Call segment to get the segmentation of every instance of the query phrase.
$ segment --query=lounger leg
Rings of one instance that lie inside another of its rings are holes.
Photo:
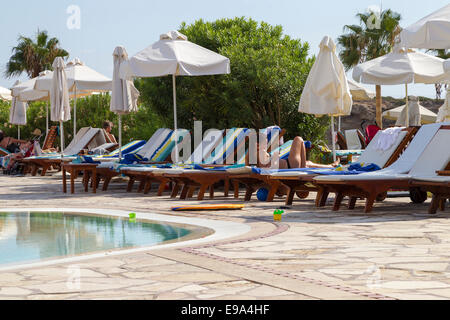
[[[177,181],[173,187],[171,195],[171,198],[176,198],[178,194],[180,187],[179,183]]]
[[[214,184],[211,184],[210,189],[209,187],[210,195],[210,199],[214,199],[214,193],[215,189],[214,188]]]
[[[186,199],[189,189],[189,186],[188,185],[184,185],[180,196],[180,199],[184,199],[182,200]]]
[[[246,192],[244,201],[248,202],[249,201],[251,200],[252,194],[253,194],[255,190],[252,187],[248,186],[246,188]]]
[[[38,167],[37,165],[33,164],[32,167],[31,174],[32,176],[36,176],[37,175]]]
[[[94,194],[97,193],[98,180],[97,178],[96,169],[94,168],[92,173],[93,187],[93,192]]]
[[[353,210],[355,207],[357,199],[357,197],[350,197],[348,207],[349,210]]]
[[[83,177],[83,183],[85,191],[86,192],[88,192],[89,186],[89,181],[90,179],[88,170],[84,170]],[[95,180],[94,182],[92,178],[92,184],[96,183],[95,182]]]
[[[198,195],[198,196],[197,200],[199,201],[203,201],[204,197],[204,195],[207,189],[208,189],[208,185],[204,184],[202,185],[201,185]]]
[[[166,182],[160,182],[160,184],[158,190],[158,194],[156,195],[161,196],[162,196],[164,192],[166,184]]]
[[[67,193],[67,183],[66,178],[67,180],[66,174],[66,170],[64,167],[62,171],[63,179],[63,193]]]
[[[224,197],[228,197],[229,195],[230,181],[227,177],[227,179],[225,179],[224,184]]]
[[[45,176],[48,169],[49,169],[49,165],[44,165],[46,166],[43,166],[41,174],[41,176]]]
[[[75,180],[75,176],[79,173],[75,170],[71,170],[71,194],[74,194],[75,192],[75,186],[74,184]]]
[[[327,204],[326,203],[329,193],[328,189],[326,188],[321,187],[318,193],[317,192],[316,201],[316,207],[323,207]]]
[[[335,202],[334,201],[333,211],[339,211],[341,203],[344,197],[344,194],[342,192],[338,192],[336,195]]]
[[[430,214],[436,214],[439,204],[439,197],[438,195],[433,193],[432,200],[428,210],[429,215]]]
[[[110,177],[106,177],[104,181],[103,188],[102,190],[105,191],[107,191],[109,186],[109,184],[112,178]]]
[[[196,188],[192,186],[189,188],[189,189],[187,197],[188,199],[193,197],[194,193]]]
[[[375,193],[371,193],[366,199],[365,213],[370,213],[372,211],[373,207],[373,205],[377,197],[377,194]]]
[[[146,184],[146,180],[144,177],[140,182],[138,189],[138,193],[140,193],[144,190],[145,182]]]
[[[233,180],[234,197],[236,199],[240,198],[239,197],[239,182],[235,180]]]
[[[285,204],[288,206],[291,206],[293,203],[293,201],[295,193],[295,188],[289,188],[289,189],[286,200]]]
[[[444,195],[441,195],[440,201],[439,203],[439,207],[440,211],[445,211],[445,207],[446,199]]]
[[[152,183],[151,180],[147,179],[143,180],[145,181],[144,194],[147,194],[145,195],[149,194],[149,193],[151,190]]]
[[[280,186],[281,183],[277,181],[269,182],[270,188],[267,198],[267,202],[273,202],[275,195],[277,191]]]
[[[127,190],[127,192],[131,192],[132,191],[135,180],[135,177],[130,177],[130,179],[128,183]]]

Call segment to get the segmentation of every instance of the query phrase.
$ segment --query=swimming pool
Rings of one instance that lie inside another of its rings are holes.
[[[68,212],[36,212],[32,211],[10,212],[0,212],[0,267],[16,264],[27,263],[62,257],[68,257],[104,251],[146,247],[182,241],[206,236],[212,234],[213,230],[194,226],[152,221],[144,221],[138,220],[133,222],[126,218],[100,215]]]

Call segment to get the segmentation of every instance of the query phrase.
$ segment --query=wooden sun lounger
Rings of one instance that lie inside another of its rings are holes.
[[[364,212],[369,213],[372,211],[374,203],[377,198],[382,197],[390,190],[410,190],[411,186],[410,180],[407,173],[399,177],[391,174],[392,178],[382,174],[380,178],[372,179],[362,176],[362,179],[348,180],[338,180],[334,181],[330,180],[314,180],[314,183],[323,188],[321,194],[326,195],[331,192],[336,194],[333,211],[339,211],[342,200],[346,195],[350,198],[348,209],[354,209],[358,198],[366,199],[365,209]],[[429,163],[422,159],[434,156],[425,151],[415,163],[413,169],[410,170],[410,175],[414,176],[414,169],[416,166],[425,168]],[[433,143],[433,147],[439,142],[439,146],[444,146],[446,142],[433,139],[429,143],[427,149]],[[436,154],[435,158],[445,161],[444,157],[448,154],[448,149],[444,149],[445,153]],[[426,192],[425,195],[419,193],[420,197],[414,202],[422,202],[426,200]],[[450,130],[450,126],[444,124],[439,130]],[[444,169],[447,163],[447,161],[443,165]],[[436,168],[438,171],[443,168]]]
[[[55,146],[55,142],[57,137],[57,133],[58,127],[56,126],[51,126],[47,134],[41,149],[45,151],[46,150],[53,149]]]
[[[314,178],[319,175],[315,174],[307,174],[300,176],[266,176],[270,180],[279,182],[289,188],[286,200],[286,205],[292,205],[295,193],[301,199],[307,198],[310,192],[317,192],[316,201],[316,207],[324,206],[329,195],[330,191],[326,188],[314,183]],[[414,137],[419,128],[417,127],[410,127],[406,129],[407,133],[401,142],[391,156],[384,166],[385,169],[397,160]],[[269,191],[269,197],[275,193],[274,189]],[[274,197],[266,199],[268,201],[272,201]]]

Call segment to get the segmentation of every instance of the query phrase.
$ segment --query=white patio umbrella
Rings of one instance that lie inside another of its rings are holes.
[[[172,31],[160,36],[160,40],[138,53],[127,61],[121,64],[120,75],[122,79],[131,79],[134,77],[157,77],[171,75],[173,80],[174,120],[174,126],[175,132],[177,135],[177,115],[176,92],[176,76],[192,76],[211,75],[226,74],[230,73],[230,62],[228,58],[214,52],[189,41],[186,36],[176,31]],[[178,161],[177,143],[175,149],[176,157],[175,161]]]
[[[439,109],[437,117],[436,122],[445,122],[450,121],[450,90],[448,90],[446,94],[446,98],[443,105]]]
[[[376,96],[375,92],[371,91],[368,89],[362,86],[351,79],[347,79],[350,91],[353,101],[357,100],[362,101],[370,100],[374,98]]]
[[[11,89],[14,95],[19,97],[21,101],[29,102],[34,101],[46,101],[46,133],[48,133],[49,127],[49,115],[48,108],[49,92],[45,91],[39,91],[34,89],[36,80],[39,78],[52,73],[51,71],[47,70],[40,73],[39,76],[26,81],[16,85]]]
[[[119,124],[119,160],[122,160],[122,128],[121,117],[122,115],[137,111],[137,101],[139,97],[139,93],[131,80],[125,80],[120,78],[120,67],[121,63],[128,60],[128,55],[125,48],[122,45],[115,48],[113,55],[113,59],[114,67],[112,85],[112,92],[110,106],[110,110],[118,114]]]
[[[57,57],[52,64],[53,68],[52,81],[50,89],[51,116],[51,120],[59,122],[60,126],[61,146],[61,156],[63,156],[64,144],[64,137],[63,122],[70,120],[70,111],[69,90],[66,76],[64,60],[60,57]]]
[[[84,96],[90,95],[97,92],[106,92],[111,91],[111,79],[101,74],[87,66],[77,58],[75,58],[66,65],[65,69],[66,73],[68,90],[71,92],[74,99],[74,137],[76,134],[76,112],[77,98]],[[41,91],[49,91],[52,85],[52,80],[53,76],[50,74],[36,80],[35,89]]]
[[[443,64],[444,60],[437,57],[416,51],[412,49],[398,48],[397,46],[394,51],[381,57],[357,65],[353,70],[353,79],[358,82],[377,85],[397,85],[404,84],[406,92],[406,108],[408,108],[408,83],[418,83],[433,84],[441,81],[445,75]],[[408,126],[409,121],[407,112],[406,126]]]
[[[12,97],[11,90],[8,89],[0,86],[0,100],[9,101],[13,100],[12,99]]]
[[[416,97],[409,97],[409,107],[408,109],[409,113],[410,125],[417,125],[435,123],[437,118],[436,114],[430,110],[426,108],[421,105]],[[406,118],[406,105],[403,105],[383,112],[383,117],[390,120],[394,120],[399,121],[395,124],[404,126],[404,122]]]
[[[410,48],[433,49],[445,49],[450,48],[450,3],[423,18],[411,25],[403,29],[400,35],[402,46]]]
[[[23,101],[20,100],[19,96],[14,96],[14,94],[12,97],[12,101],[10,109],[9,119],[9,123],[13,124],[18,126],[18,139],[20,139],[20,126],[22,125],[26,125],[27,121],[26,112],[27,107],[27,103]],[[15,85],[19,85],[21,81],[16,81]]]
[[[320,50],[315,62],[309,74],[300,100],[299,111],[300,112],[318,115],[327,115],[331,116],[331,127],[332,133],[333,155],[334,161],[336,161],[336,144],[335,139],[334,116],[350,115],[352,108],[352,99],[344,67],[336,54],[336,46],[333,40],[329,36],[325,36],[322,40],[319,46]]]

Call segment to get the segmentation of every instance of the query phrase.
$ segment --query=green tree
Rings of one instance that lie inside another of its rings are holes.
[[[337,43],[340,48],[339,57],[347,70],[355,66],[360,63],[385,55],[391,51],[401,30],[399,23],[401,19],[401,15],[389,9],[382,11],[378,16],[376,12],[359,13],[355,16],[359,19],[359,25],[345,25],[343,29],[345,33],[338,37]],[[381,116],[382,112],[381,105],[381,86],[376,85],[376,109],[378,126],[382,127]]]
[[[218,128],[247,127],[258,129],[277,124],[286,129],[289,137],[300,135],[307,139],[315,140],[323,138],[322,130],[308,130],[312,128],[326,126],[326,119],[319,119],[313,116],[299,113],[298,106],[303,87],[314,60],[308,57],[309,44],[285,35],[281,26],[273,26],[263,22],[259,23],[253,20],[241,17],[232,19],[221,19],[213,22],[197,21],[189,25],[183,22],[178,30],[187,36],[189,40],[229,58],[231,62],[231,74],[227,75],[177,78],[177,98],[179,127],[192,128],[194,120],[202,120],[204,128]],[[141,101],[146,107],[154,110],[162,117],[165,124],[170,127],[173,122],[172,109],[172,86],[171,77],[139,79],[136,84],[141,93]]]
[[[5,76],[9,78],[15,76],[19,76],[25,71],[30,78],[38,77],[39,73],[45,70],[51,70],[54,59],[59,56],[64,58],[68,57],[69,53],[60,47],[59,39],[55,38],[49,38],[47,31],[39,31],[39,29],[34,40],[28,37],[19,36],[17,46],[12,49],[12,54],[6,66]]]

